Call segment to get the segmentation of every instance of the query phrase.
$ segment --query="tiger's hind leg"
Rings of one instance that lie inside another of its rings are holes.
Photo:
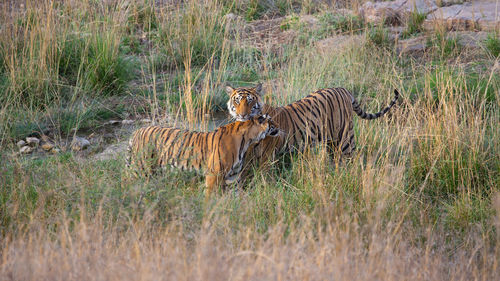
[[[340,143],[341,157],[344,160],[350,160],[353,156],[356,147],[354,135],[354,126],[352,121],[350,121],[348,125],[345,128],[342,139]]]
[[[356,147],[352,122],[349,126],[344,132],[340,141],[329,141],[327,144],[329,148],[331,159],[336,162],[341,163],[351,160],[354,154]],[[339,161],[335,161],[336,158]]]

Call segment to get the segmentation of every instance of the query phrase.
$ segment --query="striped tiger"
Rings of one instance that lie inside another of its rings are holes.
[[[211,132],[197,132],[157,126],[150,126],[136,130],[129,141],[129,148],[128,167],[137,175],[136,171],[141,171],[147,176],[153,173],[159,168],[164,168],[168,166],[173,166],[185,170],[205,171],[206,195],[210,194],[218,186],[230,184],[239,179],[247,150],[249,146],[258,142],[268,136],[273,137],[278,135],[279,131],[268,115],[263,115],[244,121],[237,121],[221,127]]]
[[[353,112],[363,119],[369,120],[379,118],[388,112],[395,105],[400,93],[394,89],[394,98],[387,107],[376,113],[365,113],[359,104],[350,92],[343,88],[329,88],[317,90],[304,98],[282,107],[274,107],[264,104],[262,98],[262,83],[255,87],[248,87],[234,88],[227,86],[226,91],[230,98],[227,104],[231,116],[237,120],[242,121],[263,113],[270,115],[273,120],[284,133],[278,138],[273,139],[267,138],[253,148],[256,157],[262,161],[266,160],[271,154],[293,150],[304,150],[306,143],[315,143],[322,142],[331,148],[332,152],[340,150],[343,156],[350,157],[355,147],[353,124]]]

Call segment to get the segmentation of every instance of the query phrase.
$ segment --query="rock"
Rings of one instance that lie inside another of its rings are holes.
[[[488,36],[488,32],[480,32],[464,31],[461,31],[457,32],[451,32],[447,35],[458,38],[458,41],[459,45],[468,48],[477,48],[481,47]]]
[[[115,138],[115,135],[112,133],[107,133],[103,134],[102,138],[104,139],[108,139]]]
[[[42,143],[41,148],[45,151],[50,151],[56,146],[52,143],[47,141],[47,142]]]
[[[29,146],[33,146],[35,147],[39,145],[40,141],[38,138],[34,137],[28,137],[26,138],[26,142]]]
[[[437,5],[435,0],[409,0],[405,2],[405,3],[400,9],[401,12],[409,13],[413,12],[417,12],[421,14],[426,14],[426,15],[438,9],[438,5]]]
[[[436,0],[436,4],[440,7],[444,7],[458,4],[462,4],[466,1],[462,0]]]
[[[89,145],[90,147],[90,143],[87,139],[80,137],[75,136],[73,140],[71,145],[71,149],[74,151],[80,151],[86,149]]]
[[[359,10],[359,14],[368,22],[375,23],[381,23],[387,18],[397,18],[398,16],[397,10],[403,6],[406,1],[404,0],[396,0],[398,1],[382,2],[378,2],[374,3],[369,1],[362,5]]]
[[[124,141],[107,147],[104,151],[96,155],[95,157],[97,160],[101,160],[116,159],[119,155],[121,153],[125,152],[127,148],[128,142],[129,141]]]
[[[21,140],[17,142],[16,145],[20,148],[26,145],[26,142],[23,140]]]
[[[24,154],[28,154],[34,151],[35,148],[33,146],[25,145],[27,146],[23,146],[20,150],[20,153]]]
[[[134,120],[124,119],[126,120],[122,120],[122,124],[125,125],[129,125],[134,123]]]
[[[400,54],[424,52],[426,48],[425,40],[425,36],[421,36],[413,38],[398,41],[398,45],[397,52]]]
[[[359,13],[367,22],[376,23],[389,22],[393,24],[402,22],[410,13],[415,12],[428,15],[427,14],[435,11],[438,7],[435,0],[395,0],[397,1],[377,2],[375,3],[371,2],[367,2],[360,7]]]
[[[433,25],[440,24],[444,24],[447,29],[459,31],[464,30],[483,30],[490,31],[500,27],[500,21],[496,11],[498,10],[496,1],[486,0],[476,0],[478,1],[467,2],[461,5],[454,5],[440,8],[427,16],[427,21],[424,26],[429,29],[432,29]]]
[[[120,123],[120,121],[118,120],[108,120],[110,121],[106,122],[106,125],[116,125]]]

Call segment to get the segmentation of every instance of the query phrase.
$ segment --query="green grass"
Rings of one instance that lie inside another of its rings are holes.
[[[418,11],[414,11],[409,14],[406,24],[406,28],[401,35],[402,38],[408,38],[423,31],[423,27],[422,25],[426,17],[426,14],[420,13]]]
[[[377,47],[382,48],[390,49],[394,44],[393,40],[391,39],[388,31],[381,25],[373,27],[370,27],[367,33],[367,41]]]
[[[318,36],[324,38],[333,35],[337,33],[360,33],[364,28],[364,22],[358,17],[353,15],[333,14],[328,12],[323,14],[319,18],[319,25]]]
[[[432,53],[441,59],[444,59],[449,57],[456,56],[460,53],[462,47],[459,42],[457,36],[450,36],[444,31],[436,31],[432,36],[428,38],[426,46],[432,48],[436,50]]]
[[[487,38],[485,42],[486,47],[490,54],[495,57],[498,57],[500,53],[500,40],[499,36],[495,33],[490,33]]]

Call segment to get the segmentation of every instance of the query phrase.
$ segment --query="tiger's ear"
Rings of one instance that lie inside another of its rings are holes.
[[[228,85],[225,89],[227,94],[230,96],[231,96],[234,90],[234,88],[232,88],[232,87]]]
[[[256,93],[260,96],[262,96],[263,95],[262,90],[262,83],[260,83],[254,87]]]
[[[265,114],[260,116],[257,118],[257,119],[259,123],[259,124],[263,124],[265,121],[269,119],[267,115]]]

